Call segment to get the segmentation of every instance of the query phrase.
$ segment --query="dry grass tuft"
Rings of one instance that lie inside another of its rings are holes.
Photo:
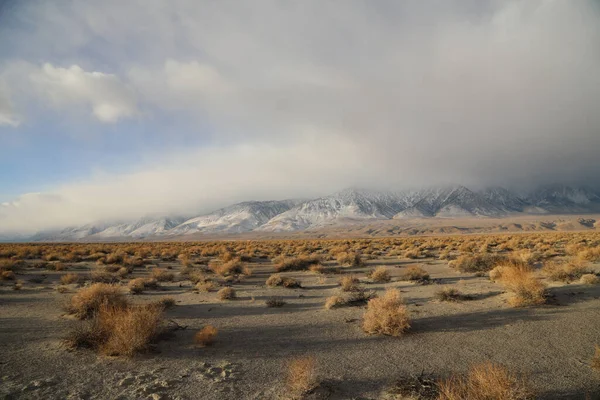
[[[429,281],[430,277],[429,273],[419,266],[410,266],[406,268],[401,276],[401,279],[411,281],[425,282]]]
[[[151,271],[150,277],[154,279],[159,282],[163,282],[172,281],[174,280],[174,275],[173,273],[163,269],[155,268]]]
[[[581,276],[580,281],[582,284],[586,284],[591,285],[600,284],[600,279],[597,275],[593,274],[589,273],[591,274],[585,274]]]
[[[319,382],[318,380],[316,358],[310,356],[297,358],[290,361],[287,368],[286,387],[289,394],[292,399],[300,399],[304,396],[309,393],[317,387]]]
[[[301,286],[300,282],[295,279],[288,277],[283,277],[278,274],[273,274],[266,280],[266,285],[271,287],[282,286],[286,288],[300,288]]]
[[[389,282],[391,279],[390,273],[386,267],[380,266],[375,269],[369,274],[369,278],[374,282],[380,283]]]
[[[340,279],[339,282],[342,291],[347,292],[352,292],[360,290],[359,285],[359,279],[353,275],[348,275],[350,276],[345,276]]]
[[[508,263],[497,266],[490,274],[509,291],[513,293],[513,297],[509,299],[509,303],[514,307],[518,307],[544,304],[546,300],[546,288],[544,284],[537,279],[532,268],[525,264],[513,263]]]
[[[317,265],[321,264],[321,257],[317,256],[300,256],[300,257],[285,259],[275,265],[276,272],[291,271],[296,271],[305,270],[309,269],[312,265]]]
[[[464,300],[470,300],[474,297],[461,293],[457,288],[451,288],[448,287],[437,290],[435,293],[435,296],[438,301],[447,302],[454,302]]]
[[[80,290],[72,297],[70,302],[67,307],[67,311],[80,319],[85,319],[93,317],[99,311],[102,306],[114,308],[125,308],[129,305],[127,300],[118,286],[106,284],[98,283]]]
[[[439,391],[439,400],[529,400],[535,398],[531,390],[527,381],[523,378],[511,372],[503,366],[489,362],[476,365],[471,368],[466,376],[455,376],[438,383]]]
[[[213,344],[218,333],[218,329],[211,325],[207,325],[197,332],[194,336],[194,342],[195,344],[203,347],[212,345]]]
[[[229,287],[225,287],[217,292],[217,295],[220,300],[231,300],[236,298],[236,292],[233,288]]]
[[[143,278],[137,278],[129,281],[128,286],[130,293],[134,294],[138,294],[142,293],[145,289],[145,279]]]
[[[580,279],[582,276],[591,272],[587,266],[586,262],[575,259],[565,263],[560,263],[554,262],[548,263],[542,268],[542,272],[552,281],[560,281],[568,283]]]
[[[591,361],[591,367],[596,370],[600,371],[600,346],[596,345],[595,348],[595,352],[593,357]]]
[[[359,253],[353,253],[341,252],[336,255],[336,260],[340,266],[356,267],[364,266],[364,261]]]
[[[77,283],[80,281],[80,276],[76,274],[71,273],[67,273],[67,274],[61,276],[60,281],[63,285],[65,285]]]
[[[204,281],[198,282],[195,286],[195,287],[198,291],[205,292],[210,292],[216,289],[217,285],[214,281],[210,280],[206,280]]]
[[[175,298],[166,296],[167,297],[163,297],[156,302],[157,305],[162,307],[165,309],[167,309],[175,306],[176,305],[176,301]]]
[[[265,302],[266,306],[270,308],[276,308],[284,306],[286,304],[287,304],[284,300],[279,297],[269,297]]]
[[[344,298],[340,296],[335,295],[327,298],[325,304],[325,308],[328,309],[338,308],[343,306],[347,304]]]
[[[476,273],[487,272],[494,268],[498,264],[506,261],[507,257],[495,254],[483,253],[485,254],[469,255],[463,255],[454,260],[449,265],[463,273]]]
[[[402,300],[400,291],[396,289],[388,289],[383,296],[369,300],[366,311],[363,318],[363,329],[366,333],[373,334],[380,334],[394,336],[399,336],[408,330],[410,326],[409,314],[407,309]]]
[[[15,275],[13,271],[7,270],[2,270],[4,271],[0,271],[0,280],[4,281],[5,280],[15,280]]]
[[[150,349],[151,344],[155,342],[163,331],[162,318],[162,308],[153,305],[117,307],[106,304],[102,304],[91,321],[78,326],[70,333],[66,340],[67,344],[74,348],[90,348],[109,356],[132,356]]]

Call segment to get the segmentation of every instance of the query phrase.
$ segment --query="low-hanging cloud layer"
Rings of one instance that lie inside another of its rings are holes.
[[[600,4],[596,1],[362,1],[327,2],[317,1],[206,2],[188,1],[29,2],[1,15],[12,20],[11,28],[0,28],[0,39],[12,54],[0,61],[0,142],[2,131],[18,131],[25,124],[34,124],[40,111],[82,124],[108,126],[113,130],[133,122],[160,133],[164,119],[186,120],[201,144],[183,151],[169,152],[118,171],[95,166],[85,179],[63,182],[41,193],[24,195],[0,207],[0,231],[35,230],[112,219],[133,218],[155,213],[203,212],[241,200],[316,196],[352,185],[397,188],[448,183],[526,187],[543,183],[598,184],[600,137],[600,73]]]

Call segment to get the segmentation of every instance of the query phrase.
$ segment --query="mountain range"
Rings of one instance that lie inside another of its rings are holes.
[[[236,204],[202,215],[182,217],[148,217],[133,221],[121,221],[117,223],[103,222],[58,230],[40,232],[32,236],[18,236],[11,239],[22,241],[67,241],[160,238],[173,238],[193,234],[236,234],[248,232],[290,232],[317,229],[333,225],[341,225],[348,222],[364,222],[378,220],[428,218],[492,217],[497,218],[526,214],[567,214],[600,212],[600,193],[590,188],[559,185],[549,185],[540,187],[527,194],[519,194],[501,187],[493,187],[475,191],[461,185],[453,185],[409,191],[379,191],[351,188],[318,199],[271,201],[249,201]],[[8,241],[12,238],[1,237]]]

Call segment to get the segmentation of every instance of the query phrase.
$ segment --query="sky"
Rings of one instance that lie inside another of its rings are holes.
[[[239,201],[322,196],[350,186],[395,189],[453,183],[475,186],[502,185],[521,189],[547,183],[584,184],[598,187],[600,167],[600,1],[596,0],[414,0],[199,1],[195,0],[0,0],[0,232],[34,231],[88,223],[100,220],[133,219],[148,215],[204,213]]]

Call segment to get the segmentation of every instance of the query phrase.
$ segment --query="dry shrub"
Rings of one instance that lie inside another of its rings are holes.
[[[151,272],[150,276],[154,279],[159,282],[163,282],[172,281],[174,280],[174,275],[173,273],[163,269],[155,268],[151,270]]]
[[[266,281],[266,285],[272,287],[279,286],[283,285],[283,277],[279,274],[273,274],[269,276],[269,277]]]
[[[163,331],[162,316],[162,308],[154,305],[132,306],[114,306],[104,303],[100,307],[92,320],[85,324],[76,327],[67,338],[67,343],[73,348],[91,348],[109,356],[125,356],[130,357],[136,354],[149,350],[151,346],[159,337]]]
[[[215,263],[211,263],[209,267],[212,271],[221,276],[229,276],[237,274],[242,274],[245,269],[245,264],[238,259],[234,259],[227,262],[221,264]],[[245,271],[252,273],[249,269]]]
[[[294,271],[307,270],[310,266],[315,265],[321,264],[321,257],[317,255],[313,255],[311,256],[303,256],[292,258],[284,259],[276,264],[275,267],[276,272],[290,271]]]
[[[507,260],[507,257],[495,254],[479,254],[475,255],[463,255],[454,260],[449,265],[463,273],[476,273],[487,272],[494,268],[498,264]]]
[[[117,276],[122,279],[126,278],[129,273],[130,273],[129,269],[125,267],[122,267],[118,269],[116,273]]]
[[[104,270],[100,269],[94,269],[90,274],[90,278],[92,282],[97,283],[103,283],[108,284],[120,282],[117,276]]]
[[[210,292],[216,288],[217,286],[214,281],[210,280],[204,280],[206,281],[198,282],[195,287],[198,291],[205,292]]]
[[[60,294],[66,293],[68,292],[68,288],[64,286],[59,286],[56,288],[57,292],[62,293]]]
[[[325,267],[319,264],[314,264],[309,267],[309,271],[310,271],[316,274],[323,274],[325,271]]]
[[[417,249],[413,249],[409,250],[408,249],[405,253],[404,251],[404,257],[410,259],[418,259],[421,255],[420,251]]]
[[[235,299],[236,297],[236,292],[233,288],[229,287],[225,287],[217,292],[217,295],[220,300],[228,300]]]
[[[591,366],[592,368],[597,370],[600,371],[600,346],[596,345],[595,348],[595,352],[593,357],[591,361]]]
[[[592,262],[596,262],[600,261],[600,246],[598,247],[591,248],[584,250],[580,251],[577,255],[579,259]]]
[[[472,366],[466,376],[455,376],[438,383],[440,400],[527,400],[535,398],[526,379],[513,373],[503,366],[489,362]]]
[[[170,308],[176,305],[176,301],[175,298],[166,296],[158,300],[155,304],[166,309]]]
[[[4,271],[0,271],[0,280],[13,280],[15,279],[15,275],[13,271],[7,270],[2,270]]]
[[[300,399],[318,386],[317,366],[315,357],[310,356],[296,358],[290,361],[287,367],[286,386],[288,393],[292,399]]]
[[[513,293],[513,297],[509,299],[509,303],[516,307],[545,304],[546,298],[546,289],[544,284],[537,279],[532,269],[527,265],[512,262],[500,265],[492,272],[496,280],[504,286],[509,291]]]
[[[383,296],[369,300],[366,311],[363,318],[363,329],[366,333],[373,334],[380,334],[394,336],[399,336],[408,330],[410,326],[409,314],[407,309],[402,300],[400,291],[396,289],[388,289]]]
[[[571,261],[564,263],[551,262],[544,265],[542,271],[551,281],[560,281],[568,283],[578,280],[584,275],[590,273],[590,271],[585,262],[577,260],[571,260]]]
[[[129,291],[133,294],[138,294],[142,293],[145,289],[145,279],[143,278],[137,278],[129,281],[128,286]]]
[[[356,267],[364,266],[364,261],[359,253],[353,253],[341,252],[336,255],[336,260],[340,266]]]
[[[464,300],[471,300],[472,298],[471,296],[463,294],[459,290],[455,288],[450,288],[448,287],[440,289],[435,292],[435,296],[438,301],[453,302]]]
[[[214,342],[218,332],[217,328],[211,325],[207,325],[197,332],[194,336],[194,342],[195,344],[203,347],[212,345]]]
[[[347,304],[344,298],[340,296],[336,295],[333,296],[329,297],[326,300],[325,305],[324,305],[326,309],[338,308],[343,306]]]
[[[340,279],[339,282],[342,291],[347,292],[351,292],[359,290],[359,279],[353,275],[348,275],[350,276],[345,276]]]
[[[76,274],[71,273],[67,273],[67,274],[61,276],[60,281],[63,285],[78,283],[80,280],[80,276]]]
[[[369,278],[374,282],[382,283],[386,282],[389,282],[391,279],[390,273],[389,273],[387,268],[386,268],[382,266],[375,268],[371,273],[370,271]]]
[[[593,274],[589,273],[591,274],[586,274],[582,275],[580,281],[582,284],[586,284],[591,285],[600,284],[600,279],[597,275]]]
[[[272,308],[276,308],[284,306],[286,303],[284,300],[279,297],[269,297],[265,302],[266,306]]]
[[[423,282],[429,281],[430,277],[429,273],[419,266],[408,266],[401,275],[401,279],[405,280]]]
[[[92,318],[100,309],[102,305],[113,308],[127,308],[128,302],[122,292],[120,287],[108,284],[98,283],[85,288],[80,289],[71,299],[70,303],[67,306],[67,311],[80,319]]]
[[[119,265],[111,264],[113,265],[106,265],[103,267],[105,272],[111,273],[115,273],[121,269],[122,267]],[[50,265],[52,265],[51,263]]]

